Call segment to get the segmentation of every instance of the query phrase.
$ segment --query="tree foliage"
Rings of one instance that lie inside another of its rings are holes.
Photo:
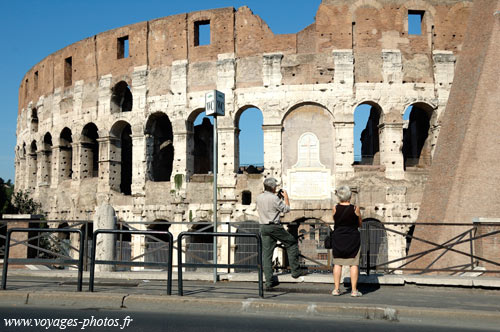
[[[42,205],[31,197],[31,192],[28,190],[24,191],[20,190],[14,193],[12,197],[12,205],[14,209],[14,213],[25,214],[42,214]]]

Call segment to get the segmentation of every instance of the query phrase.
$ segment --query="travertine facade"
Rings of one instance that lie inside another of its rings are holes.
[[[362,207],[364,217],[386,222],[415,222],[422,197],[423,188],[453,78],[455,61],[461,50],[465,23],[472,1],[324,0],[316,14],[317,21],[297,34],[274,35],[263,21],[246,7],[217,9],[172,16],[122,27],[82,40],[48,56],[27,73],[20,85],[16,157],[16,189],[32,189],[51,219],[92,219],[100,194],[107,195],[119,218],[128,221],[177,221],[210,220],[212,212],[212,184],[208,176],[194,174],[201,160],[198,143],[202,130],[192,122],[203,109],[205,92],[215,89],[225,92],[226,116],[219,119],[219,221],[257,220],[254,199],[262,189],[262,179],[267,176],[279,177],[288,189],[296,190],[288,220],[305,219],[331,220],[330,210],[334,201],[333,190],[340,183],[351,184],[357,192],[356,201]],[[264,138],[264,172],[260,175],[238,174],[238,124],[240,116],[249,106],[262,110]],[[354,163],[354,111],[360,103],[372,106],[371,129],[365,132],[371,144],[360,163]],[[389,258],[401,255],[405,248],[404,238],[389,237]],[[408,13],[421,15],[421,35],[408,34]],[[210,24],[211,40],[208,45],[198,45],[198,27]],[[306,186],[304,176],[323,179],[315,186]],[[242,191],[251,191],[251,205],[242,204]],[[404,111],[413,104],[410,120],[403,120]],[[124,54],[124,43],[129,43],[129,54]]]

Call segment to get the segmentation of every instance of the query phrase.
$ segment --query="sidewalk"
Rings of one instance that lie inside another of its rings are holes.
[[[463,287],[463,285],[486,284],[468,276],[463,283],[452,278],[396,276],[407,281],[405,286],[401,282],[390,284],[387,277],[377,277],[379,283],[362,283],[359,288],[365,296],[352,299],[344,286],[346,293],[338,297],[331,296],[331,275],[308,275],[302,283],[288,282],[294,280],[288,275],[279,276],[281,283],[274,292],[265,292],[263,300],[258,297],[258,284],[251,280],[240,280],[256,278],[255,274],[233,274],[220,276],[222,280],[215,284],[211,280],[211,274],[185,273],[183,297],[177,296],[177,281],[173,282],[173,296],[166,296],[166,272],[135,272],[96,274],[95,293],[88,292],[88,277],[84,276],[83,293],[76,292],[76,273],[72,271],[18,271],[12,270],[9,274],[6,291],[0,291],[0,306],[20,306],[25,305],[50,307],[92,308],[115,309],[135,311],[183,311],[196,310],[241,313],[272,313],[299,316],[340,316],[347,319],[381,319],[393,321],[421,321],[434,320],[460,322],[473,325],[478,322],[498,327],[500,323],[500,288]],[[489,284],[498,285],[498,280],[489,277]],[[447,285],[445,286],[423,286],[423,285]],[[453,279],[455,284],[450,286]]]

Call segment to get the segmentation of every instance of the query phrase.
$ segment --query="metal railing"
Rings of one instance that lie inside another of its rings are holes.
[[[12,233],[16,232],[19,233],[27,233],[31,232],[42,233],[78,233],[80,236],[80,248],[83,248],[83,240],[82,231],[78,229],[51,229],[29,228],[12,228],[7,231],[6,240],[4,262],[3,262],[2,285],[2,289],[5,290],[7,281],[8,269],[9,264],[47,264],[78,265],[78,272],[77,291],[82,291],[83,261],[83,251],[79,249],[79,259],[73,259],[69,256],[51,252],[42,248],[36,248],[59,258],[51,259],[29,258],[9,258],[11,238]],[[19,245],[25,244],[25,241],[21,241],[13,240],[14,243],[12,247]]]
[[[181,232],[178,236],[177,241],[179,247],[182,247],[182,239],[186,236],[193,236],[220,237],[252,237],[257,240],[258,258],[258,264],[238,264],[206,263],[202,262],[198,263],[183,263],[182,256],[182,251],[178,249],[178,294],[183,297],[183,267],[194,267],[198,266],[208,268],[246,268],[258,270],[259,297],[263,297],[263,279],[262,256],[262,241],[259,234],[228,233],[230,232],[220,233],[208,232],[200,234],[196,232]]]
[[[94,241],[93,242],[90,264],[89,291],[93,293],[94,289],[95,264],[117,265],[134,266],[145,267],[152,266],[156,267],[158,266],[167,268],[167,294],[171,296],[172,282],[172,263],[173,241],[173,237],[171,233],[167,231],[154,231],[150,230],[146,231],[136,230],[124,230],[98,229],[93,234]],[[135,261],[139,258],[144,257],[144,255],[138,256],[131,260],[96,260],[96,256],[97,238],[99,234],[117,234],[140,235],[144,235],[154,239],[158,239],[153,235],[162,236],[168,236],[168,251],[167,262],[153,262]]]

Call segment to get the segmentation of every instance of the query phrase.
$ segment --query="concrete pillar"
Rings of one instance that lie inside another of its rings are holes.
[[[385,83],[394,84],[394,83],[398,84],[402,84],[403,74],[402,58],[400,50],[382,50],[382,58],[383,62],[382,71],[383,78]]]
[[[385,173],[387,178],[392,179],[404,179],[404,161],[402,153],[403,135],[402,137],[403,123],[385,123],[380,126],[380,163],[385,166]]]
[[[334,83],[339,84],[347,89],[352,89],[354,82],[354,57],[352,49],[341,49],[337,50],[333,50],[334,64],[335,68],[334,75]]]
[[[139,134],[132,134],[132,185],[131,187],[132,195],[142,193],[144,193],[145,188],[146,176],[147,169],[146,171],[146,138],[143,133]]]
[[[109,197],[107,197],[103,200],[98,201],[104,201],[96,210],[93,220],[94,226],[94,231],[101,229],[115,229],[116,221],[116,216],[114,208],[109,203]],[[96,260],[114,260],[116,241],[116,235],[110,234],[102,234],[93,239],[96,241]],[[100,272],[113,271],[114,265],[100,265],[96,265],[95,271]]]
[[[452,51],[435,50],[432,53],[434,65],[434,79],[435,89],[440,105],[446,105],[449,95],[454,76],[456,58]]]
[[[98,192],[106,192],[110,190],[120,191],[121,172],[120,171],[121,155],[119,147],[119,139],[114,137],[109,136],[98,138],[97,140],[99,144],[99,169]]]
[[[263,85],[266,87],[276,87],[280,86],[282,81],[281,66],[281,62],[283,58],[283,53],[270,53],[263,55],[263,64],[262,71]]]
[[[282,158],[281,154],[282,134],[282,124],[263,124],[264,156],[264,172],[266,176],[276,177],[274,178],[280,179],[282,175]]]
[[[354,142],[353,137],[354,121],[334,121],[335,138],[334,160],[335,166],[335,170],[331,170],[336,174],[341,175],[352,174],[354,170],[352,165],[354,161]]]

